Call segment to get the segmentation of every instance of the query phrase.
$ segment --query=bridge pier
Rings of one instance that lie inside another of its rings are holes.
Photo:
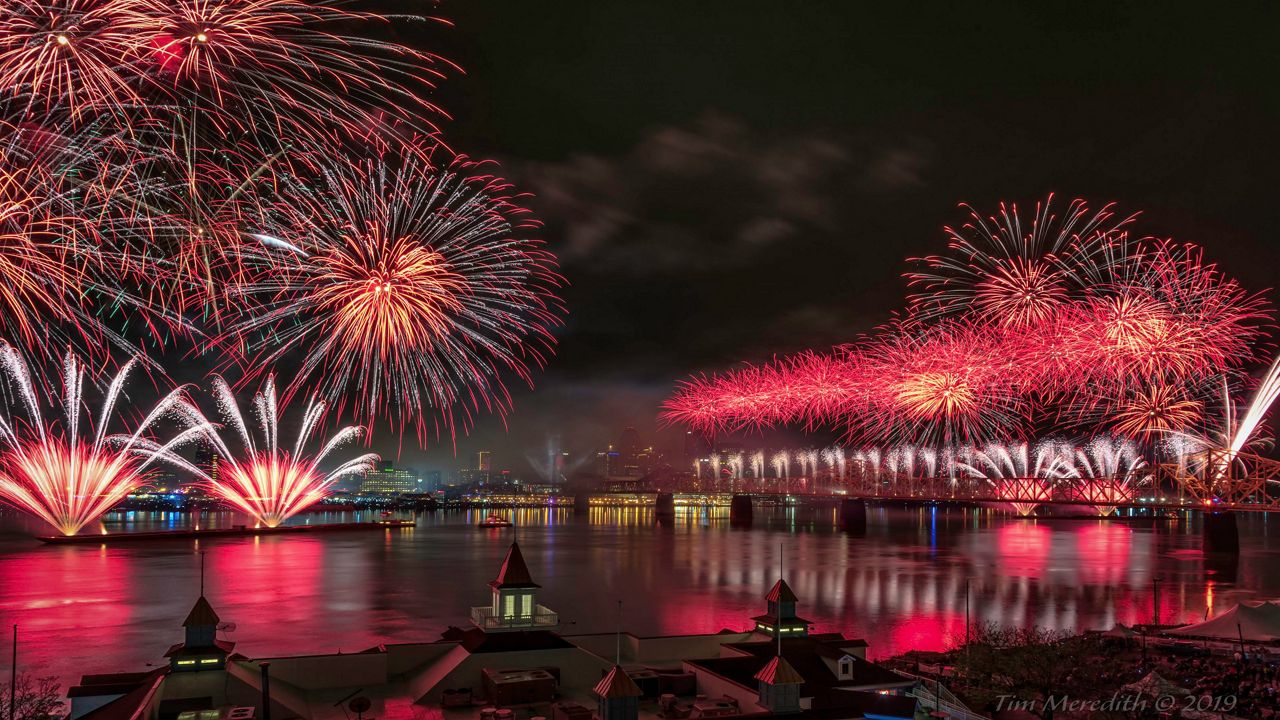
[[[590,494],[583,492],[575,493],[574,500],[574,515],[579,516],[588,515],[590,511],[590,502],[591,498]]]
[[[839,523],[842,530],[855,533],[865,532],[867,523],[866,504],[863,499],[846,497],[841,499],[839,509]]]
[[[1224,553],[1239,553],[1239,536],[1236,513],[1231,511],[1221,512],[1206,512],[1203,516],[1203,548],[1205,552]]]
[[[657,494],[655,502],[655,513],[658,518],[670,518],[675,516],[675,505],[673,493],[665,492],[661,492]]]
[[[730,519],[731,525],[750,525],[753,521],[753,508],[751,495],[736,494],[731,497],[730,512]]]

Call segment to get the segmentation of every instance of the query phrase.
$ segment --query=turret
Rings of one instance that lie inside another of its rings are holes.
[[[796,616],[796,607],[798,599],[785,580],[780,578],[765,597],[767,604],[767,613],[753,618],[756,630],[777,637],[806,637],[812,621]]]
[[[615,665],[605,677],[593,688],[598,697],[598,720],[637,720],[639,699],[644,694],[619,665]]]
[[[800,708],[800,693],[804,680],[794,668],[780,654],[770,660],[754,677],[758,682],[759,704],[774,713],[798,712]]]
[[[234,647],[234,643],[217,639],[216,634],[220,621],[219,617],[205,597],[201,594],[183,623],[185,638],[183,642],[172,646],[166,654],[170,661],[171,669],[175,671],[194,671],[224,668],[226,659]]]

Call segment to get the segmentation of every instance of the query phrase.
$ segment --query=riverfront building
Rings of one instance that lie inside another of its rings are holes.
[[[414,474],[405,469],[395,468],[391,461],[380,461],[375,468],[366,473],[360,486],[360,492],[368,494],[402,494],[419,492],[419,487],[417,479]]]
[[[437,718],[463,720],[653,720],[657,718],[701,718],[789,716],[831,720],[855,719],[913,720],[935,706],[927,685],[866,660],[867,642],[834,633],[815,633],[794,611],[798,600],[781,579],[768,594],[765,615],[742,619],[747,630],[723,630],[715,634],[641,637],[625,632],[578,635],[561,634],[558,613],[538,603],[538,589],[518,545],[513,542],[489,591],[489,603],[471,609],[471,628],[450,627],[437,641],[386,643],[356,653],[252,658],[235,653],[231,644],[216,637],[219,618],[206,597],[199,598],[185,623],[185,640],[169,650],[170,663],[152,672],[86,676],[70,693],[73,720],[349,720],[354,717],[400,720]]]

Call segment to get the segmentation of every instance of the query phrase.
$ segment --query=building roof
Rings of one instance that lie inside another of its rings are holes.
[[[786,685],[803,684],[804,680],[785,658],[781,656],[775,656],[758,672],[754,675],[755,679],[770,685]]]
[[[577,648],[572,644],[555,633],[543,630],[529,631],[513,631],[497,633],[487,633],[479,628],[463,629],[451,626],[441,636],[444,641],[459,643],[471,654]]]
[[[640,697],[644,694],[635,683],[619,665],[615,665],[592,690],[600,697],[606,699],[629,697]]]
[[[900,718],[904,720],[911,720],[916,717],[917,697],[906,695],[886,695],[874,692],[832,689],[818,694],[812,698],[811,707],[805,716],[812,718],[828,717],[837,718],[847,718],[849,710],[856,710],[860,715],[878,718]]]
[[[533,581],[527,566],[517,543],[513,542],[510,547],[496,579],[489,584],[493,589],[517,588],[536,588],[541,587]]]
[[[813,621],[796,616],[789,617],[780,619],[778,616],[771,614],[763,614],[752,617],[753,621],[766,623],[775,626],[785,623],[789,626],[793,626],[797,624],[803,624],[807,626],[814,625]]]
[[[840,635],[823,635],[814,637],[783,638],[782,651],[791,667],[803,680],[802,697],[812,697],[830,688],[870,688],[897,687],[911,684],[911,680],[884,667],[851,655],[851,673],[848,679],[841,680],[823,658],[839,658],[847,655],[840,648],[864,645],[858,640],[844,640]],[[726,643],[725,647],[745,654],[737,657],[725,657],[685,661],[691,665],[701,667],[745,688],[754,689],[757,674],[777,655],[777,644],[772,641]]]
[[[165,653],[165,657],[199,656],[203,657],[212,654],[228,655],[234,650],[235,642],[215,639],[212,646],[198,646],[188,648],[185,643],[178,643],[174,645]]]
[[[798,598],[794,593],[785,580],[780,578],[765,597],[768,602],[798,602]]]
[[[168,672],[168,667],[162,667],[147,673],[120,674],[112,676],[84,676],[81,686],[74,687],[68,692],[68,697],[87,696],[98,694],[115,694],[114,692],[106,693],[94,693],[87,690],[86,686],[99,683],[90,683],[90,678],[121,678],[127,675],[140,676],[134,687],[121,696],[82,715],[80,720],[129,720],[147,704],[156,688]]]
[[[201,595],[196,602],[187,617],[183,623],[183,627],[210,626],[216,626],[220,621],[219,617],[213,609],[205,597]]]

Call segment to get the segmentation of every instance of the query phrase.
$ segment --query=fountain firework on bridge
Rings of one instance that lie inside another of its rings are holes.
[[[700,491],[838,495],[851,494],[878,497],[983,500],[1005,504],[1024,517],[1033,514],[1039,504],[1060,502],[1092,507],[1099,515],[1109,515],[1119,506],[1134,503],[1139,489],[1156,489],[1153,470],[1136,442],[1111,436],[1102,436],[1081,442],[1053,439],[1030,443],[1000,443],[944,449],[932,446],[907,444],[853,448],[842,447],[760,450],[747,455],[740,451],[714,452],[694,462],[693,476]]]

